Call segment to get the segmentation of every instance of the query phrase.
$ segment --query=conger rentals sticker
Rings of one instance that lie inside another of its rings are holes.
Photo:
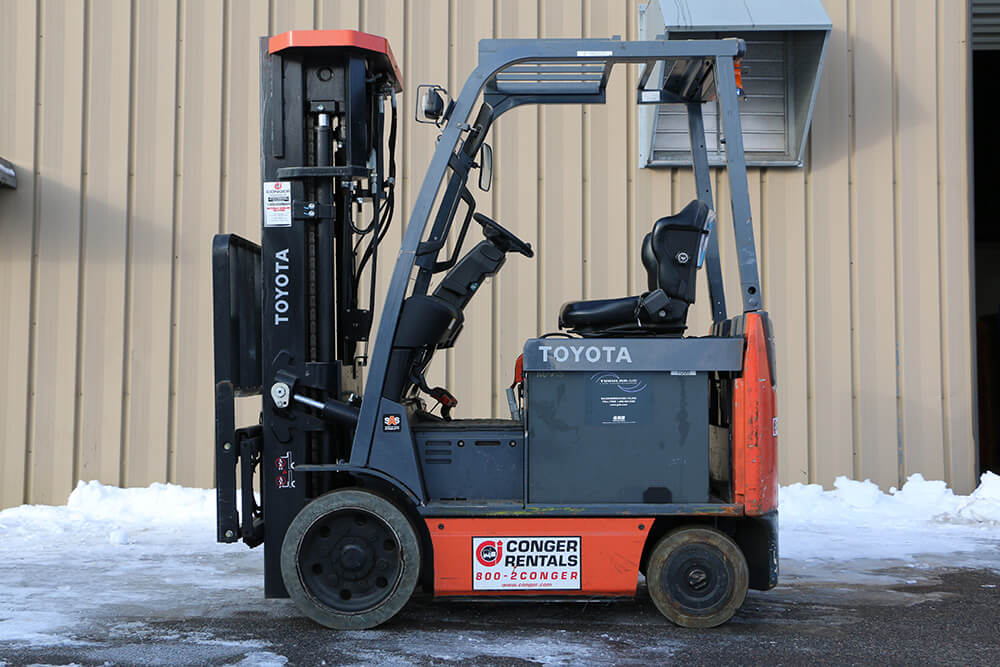
[[[577,536],[541,537],[474,537],[472,541],[473,576],[473,590],[581,590],[581,538]]]

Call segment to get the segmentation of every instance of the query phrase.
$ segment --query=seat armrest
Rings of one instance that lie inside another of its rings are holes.
[[[669,316],[669,307],[671,299],[667,295],[662,289],[657,289],[646,293],[641,296],[638,302],[636,316],[637,319],[642,319],[641,314],[645,314],[645,320],[652,322],[658,322],[666,320]]]

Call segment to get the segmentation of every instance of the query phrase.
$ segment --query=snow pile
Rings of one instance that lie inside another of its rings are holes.
[[[1000,561],[1000,476],[987,471],[981,478],[981,485],[969,496],[958,496],[941,481],[929,481],[919,474],[911,475],[901,489],[890,488],[887,494],[869,480],[861,482],[842,477],[837,478],[832,491],[824,491],[820,485],[795,484],[779,489],[780,552],[783,558],[800,559],[896,559],[911,560],[919,554],[963,553],[995,568]]]
[[[158,534],[171,533],[195,526],[198,534],[214,540],[215,495],[213,490],[187,488],[172,484],[153,484],[146,488],[121,488],[103,485],[95,480],[87,483],[80,481],[64,506],[25,505],[0,512],[0,539],[11,540],[19,537],[30,540],[44,539],[50,543],[62,536],[88,540],[97,537],[114,545],[128,544],[135,533],[155,530]]]
[[[887,519],[906,521],[968,521],[1000,524],[1000,476],[989,471],[981,476],[981,485],[969,496],[958,496],[942,481],[928,481],[920,473],[911,475],[901,489],[891,488],[887,494],[869,480],[858,482],[842,476],[836,479],[833,491],[824,491],[820,485],[793,484],[779,489],[779,503],[782,520],[827,522],[838,523],[853,521],[859,516],[877,516]]]
[[[971,495],[968,500],[958,509],[957,514],[965,518],[977,521],[990,521],[1000,523],[1000,476],[987,471],[981,478],[981,484]]]
[[[147,488],[121,488],[103,485],[95,480],[85,484],[82,480],[68,498],[67,507],[92,520],[107,520],[123,523],[188,523],[207,518],[214,521],[215,511],[215,493],[211,490],[189,488],[171,484],[154,483]]]

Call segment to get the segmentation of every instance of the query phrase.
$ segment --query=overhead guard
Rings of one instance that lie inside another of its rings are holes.
[[[338,47],[351,47],[381,55],[383,58],[372,58],[376,68],[393,75],[395,92],[402,92],[402,75],[386,38],[354,30],[292,30],[270,37],[268,43],[268,53],[273,54],[293,48]]]

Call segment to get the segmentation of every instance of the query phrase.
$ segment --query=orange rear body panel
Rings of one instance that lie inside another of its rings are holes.
[[[777,507],[778,494],[776,449],[777,439],[776,395],[768,355],[768,342],[763,319],[759,313],[747,313],[745,323],[746,345],[742,377],[734,379],[732,429],[734,502],[744,504],[745,514],[749,516],[763,515]]]
[[[640,557],[653,518],[426,518],[433,547],[435,596],[484,595],[579,595],[634,596],[637,588]],[[533,536],[535,545],[542,543],[552,547],[552,563],[577,563],[566,559],[576,555],[580,561],[574,566],[518,567],[518,545],[522,555]],[[496,577],[494,590],[483,590],[482,576]],[[474,567],[474,560],[481,556],[484,545],[490,549],[487,558]],[[474,583],[476,575],[480,577],[479,584]]]

